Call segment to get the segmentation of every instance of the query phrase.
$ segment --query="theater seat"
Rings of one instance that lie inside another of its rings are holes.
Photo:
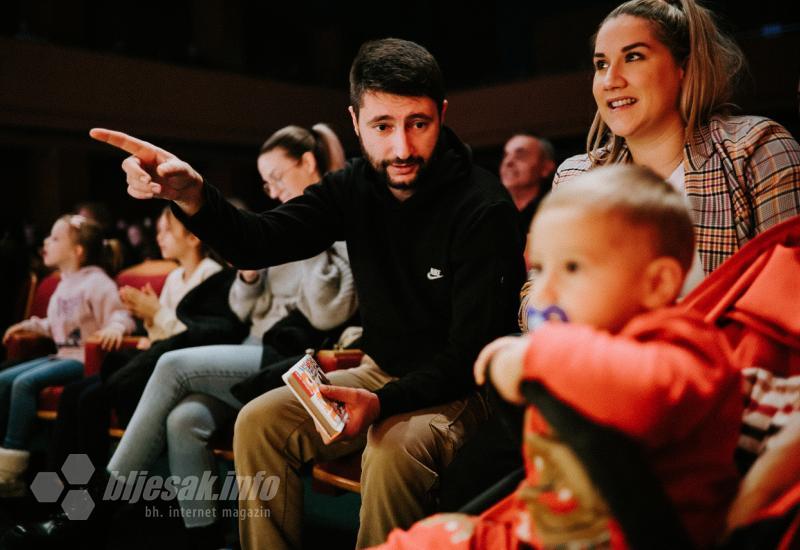
[[[17,299],[14,307],[13,318],[14,322],[23,320],[29,318],[38,282],[38,278],[35,272],[30,271],[18,289]]]
[[[177,267],[176,262],[169,260],[146,260],[143,262],[130,267],[119,272],[115,278],[117,283],[118,287],[129,286],[136,288],[143,288],[148,282],[158,296],[160,294],[168,274]]]
[[[13,360],[21,362],[56,353],[57,349],[53,340],[38,333],[26,330],[16,332],[10,336],[6,346],[6,359]]]
[[[364,354],[363,351],[356,349],[331,349],[318,351],[315,357],[318,363],[324,372],[328,372],[352,368],[360,365],[362,359]]]
[[[315,464],[312,470],[312,488],[319,493],[337,495],[344,492],[361,493],[361,487],[360,481],[361,475],[361,452],[356,452],[331,461]]]
[[[38,283],[36,287],[30,308],[26,317],[35,316],[42,318],[46,317],[48,304],[51,297],[60,282],[60,273],[57,270],[41,279]]]

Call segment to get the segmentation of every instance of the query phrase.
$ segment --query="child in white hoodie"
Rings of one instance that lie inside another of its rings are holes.
[[[78,215],[66,215],[58,219],[44,242],[43,260],[46,266],[60,269],[61,281],[50,300],[46,318],[33,317],[11,326],[5,334],[2,342],[6,343],[12,334],[21,330],[33,331],[53,338],[58,349],[58,354],[28,361],[0,372],[0,431],[4,436],[0,453],[0,496],[10,496],[24,492],[24,484],[19,476],[27,469],[29,455],[28,446],[36,414],[37,395],[43,387],[54,385],[62,385],[83,376],[83,346],[85,338],[94,335],[99,336],[103,349],[117,349],[123,336],[133,330],[134,322],[121,303],[115,282],[98,266],[105,254],[101,230],[97,223]]]

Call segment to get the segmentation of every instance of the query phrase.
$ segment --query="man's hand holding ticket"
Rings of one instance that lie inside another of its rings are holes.
[[[344,428],[347,420],[347,413],[344,405],[324,397],[320,390],[321,385],[329,383],[322,370],[310,355],[305,355],[281,377],[315,421],[319,429],[323,428],[321,434],[332,440],[338,436]]]
[[[331,386],[321,369],[311,357],[307,355],[283,375],[283,379],[311,416],[325,444],[328,444],[340,438],[348,439],[366,431],[379,416],[380,406],[377,396],[373,392],[363,389],[338,386]]]

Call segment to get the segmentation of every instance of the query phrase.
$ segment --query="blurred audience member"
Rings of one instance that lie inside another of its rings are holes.
[[[500,177],[503,184],[510,193],[514,203],[521,215],[520,226],[523,234],[527,234],[532,219],[540,202],[550,189],[552,177],[556,167],[554,149],[551,143],[547,140],[527,132],[521,132],[512,136],[506,143],[504,149],[504,154],[500,167]]]

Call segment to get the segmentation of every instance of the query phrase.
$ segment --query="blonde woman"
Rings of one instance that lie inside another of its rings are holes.
[[[554,186],[595,166],[629,162],[649,167],[685,194],[694,221],[700,262],[695,263],[692,283],[696,283],[757,234],[782,221],[800,213],[800,145],[784,128],[772,120],[754,116],[731,116],[729,103],[744,57],[737,45],[719,30],[710,11],[693,1],[633,0],[616,7],[603,21],[594,39],[594,68],[593,93],[598,109],[587,139],[587,153],[566,160],[557,170]]]

